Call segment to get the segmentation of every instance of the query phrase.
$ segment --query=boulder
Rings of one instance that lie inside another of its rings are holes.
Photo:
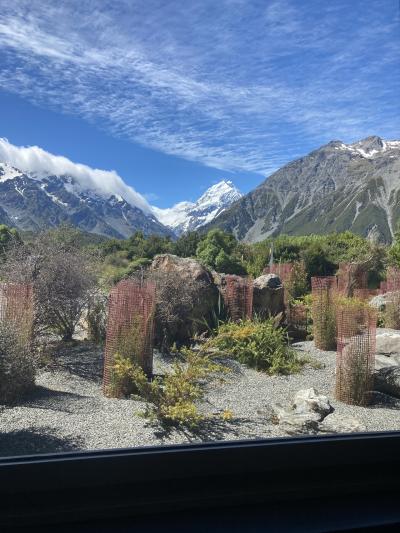
[[[376,371],[375,374],[374,389],[378,391],[400,399],[400,366],[392,366],[390,367],[386,367]]]
[[[314,413],[318,415],[320,421],[332,411],[332,407],[329,400],[327,396],[321,395],[313,388],[308,389],[303,389],[297,392],[294,398],[293,405],[293,410],[298,414],[305,414]]]
[[[330,434],[335,433],[356,433],[366,431],[366,426],[355,418],[351,416],[344,416],[334,412],[326,417],[319,425],[318,430],[321,433],[326,433]]]
[[[400,331],[398,330],[378,328],[376,336],[376,353],[388,356],[400,355]]]
[[[259,277],[254,280],[253,285],[254,289],[253,294],[253,310],[255,314],[262,317],[275,316],[284,311],[284,289],[280,278],[274,274],[267,274]]]
[[[319,422],[321,420],[321,416],[317,413],[313,412],[303,413],[297,413],[291,409],[286,409],[278,403],[274,407],[275,418],[282,430],[291,435],[316,434],[318,430]]]
[[[172,273],[177,284],[175,288],[183,287],[182,291],[189,303],[183,306],[177,319],[168,324],[168,333],[169,341],[185,344],[189,342],[194,333],[201,333],[214,325],[215,313],[218,303],[218,291],[210,271],[195,259],[183,258],[170,254],[162,254],[155,257],[150,267],[150,271],[154,273],[157,282],[157,272],[164,273]],[[156,320],[156,344],[160,344],[161,339],[165,339],[165,323],[162,328],[159,320]]]
[[[400,331],[391,329],[382,328],[378,328],[376,338],[376,348],[375,369],[379,370],[379,369],[392,366],[400,366]]]

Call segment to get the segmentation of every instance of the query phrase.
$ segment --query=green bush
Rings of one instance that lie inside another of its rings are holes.
[[[0,403],[11,403],[16,401],[28,391],[33,388],[35,379],[35,361],[33,356],[28,347],[21,337],[17,332],[17,329],[2,321],[0,324]]]
[[[234,236],[217,229],[208,232],[205,238],[199,242],[196,252],[197,258],[208,267],[220,272],[228,274],[236,274],[240,275],[246,273],[246,268],[242,265],[239,253],[238,243]]]
[[[152,420],[156,420],[164,425],[186,427],[194,431],[206,417],[198,409],[196,403],[203,399],[205,386],[214,376],[224,370],[222,366],[215,363],[209,356],[196,353],[190,350],[182,350],[182,361],[174,360],[172,371],[163,377],[157,377],[149,381],[142,369],[130,359],[119,356],[115,359],[114,373],[120,382],[130,382],[139,396],[147,403],[144,416]]]
[[[215,349],[222,355],[231,357],[248,366],[265,372],[269,374],[289,374],[299,371],[306,360],[299,357],[289,345],[285,329],[277,327],[275,319],[269,319],[265,321],[257,320],[244,320],[238,323],[229,322],[221,325],[215,337],[206,342],[206,349]]]

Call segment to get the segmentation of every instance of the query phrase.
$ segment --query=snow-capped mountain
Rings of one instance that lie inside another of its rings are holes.
[[[231,181],[227,180],[223,180],[212,186],[195,202],[181,202],[170,208],[162,209],[153,206],[153,211],[158,220],[163,224],[173,230],[176,235],[180,235],[188,231],[194,231],[213,220],[224,211],[243,196],[241,192],[237,189]]]
[[[232,232],[240,239],[252,242],[280,234],[301,235],[349,230],[355,233],[376,238],[383,242],[391,242],[395,230],[400,218],[400,140],[386,141],[377,136],[372,136],[351,144],[346,144],[341,141],[332,141],[305,156],[286,165],[270,176],[254,190],[249,193],[206,226],[207,230],[216,227]]]
[[[126,189],[125,198],[116,192],[113,194],[87,179],[83,180],[76,176],[66,174],[60,175],[23,171],[7,163],[0,162],[0,222],[21,230],[39,230],[60,225],[62,223],[69,223],[85,231],[110,237],[121,238],[129,237],[135,230],[140,230],[147,234],[173,235],[172,231],[161,224],[146,206],[140,204],[141,197],[122,182],[118,188],[124,194]],[[134,203],[137,196],[140,207]]]

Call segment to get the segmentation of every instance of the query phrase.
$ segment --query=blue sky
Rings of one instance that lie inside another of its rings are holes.
[[[230,178],[244,193],[253,188],[280,166],[333,139],[349,142],[374,134],[390,139],[398,139],[400,79],[399,56],[399,9],[397,0],[336,0],[332,2],[317,0],[198,0],[182,1],[178,0],[50,1],[0,0],[0,136],[19,146],[37,145],[48,151],[96,168],[114,170],[155,205],[166,207],[178,201],[195,199],[209,186],[222,178]]]

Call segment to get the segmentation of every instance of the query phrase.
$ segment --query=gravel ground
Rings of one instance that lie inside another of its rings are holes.
[[[88,343],[82,342],[67,350],[60,349],[51,367],[38,375],[36,390],[17,405],[10,407],[0,406],[0,456],[80,450],[143,446],[219,440],[248,439],[287,436],[279,427],[270,421],[271,408],[274,403],[288,405],[296,392],[301,389],[313,387],[319,392],[329,396],[336,413],[354,417],[364,424],[368,431],[400,430],[400,402],[395,402],[390,406],[378,402],[366,408],[346,405],[334,400],[333,390],[335,377],[335,353],[319,351],[311,341],[295,344],[296,349],[322,364],[323,368],[315,368],[307,364],[299,374],[288,376],[269,376],[234,363],[230,374],[224,384],[216,383],[210,386],[202,409],[209,413],[219,413],[227,408],[233,412],[233,420],[224,422],[216,417],[195,434],[174,429],[167,431],[150,423],[138,415],[145,405],[140,401],[120,399],[110,399],[103,397],[101,389],[102,361],[102,352]],[[171,361],[155,354],[155,373],[164,373],[170,366]]]

